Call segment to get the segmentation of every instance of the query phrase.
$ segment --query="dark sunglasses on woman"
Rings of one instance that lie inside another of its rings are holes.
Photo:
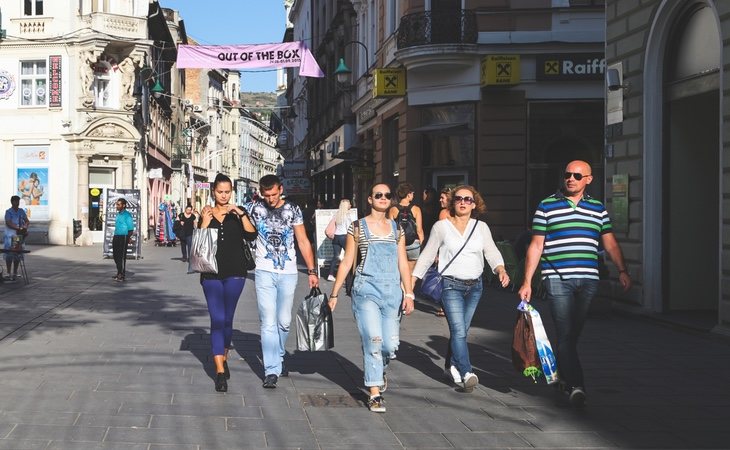
[[[469,196],[463,196],[465,197],[459,196],[454,196],[454,203],[464,202],[464,203],[469,205],[470,204],[474,203],[474,198]]]
[[[378,193],[373,194],[373,198],[376,199],[380,199],[384,197],[389,200],[392,198],[392,193],[388,192],[386,193],[380,192],[376,192]]]

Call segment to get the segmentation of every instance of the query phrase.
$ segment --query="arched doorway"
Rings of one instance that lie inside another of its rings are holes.
[[[649,41],[645,63],[645,198],[645,292],[647,305],[658,312],[687,314],[688,311],[708,312],[716,322],[720,294],[721,208],[720,188],[721,120],[721,39],[716,11],[705,1],[665,2],[657,14]]]

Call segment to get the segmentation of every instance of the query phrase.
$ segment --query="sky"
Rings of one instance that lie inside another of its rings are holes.
[[[202,45],[225,45],[271,43],[282,43],[286,26],[285,10],[282,0],[158,0],[162,7],[178,10],[183,21],[188,36],[193,38]],[[265,71],[241,71],[242,79],[241,90],[245,92],[273,92],[276,87],[276,69]]]

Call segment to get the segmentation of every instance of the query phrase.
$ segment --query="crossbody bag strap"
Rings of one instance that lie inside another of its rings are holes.
[[[359,245],[359,223],[360,219],[353,222],[353,231],[356,253],[351,270],[353,275],[355,275],[358,263],[358,257],[360,252]]]
[[[479,220],[476,220],[475,224],[466,240],[462,246],[456,253],[449,262],[444,268],[444,269],[439,272],[438,275],[441,276],[441,274],[445,272],[445,271],[453,262],[460,253],[465,247],[473,234],[477,226],[478,226]]]

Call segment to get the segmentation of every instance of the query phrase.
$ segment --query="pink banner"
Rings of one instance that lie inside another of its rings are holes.
[[[216,68],[239,69],[292,67],[299,67],[300,75],[310,77],[325,77],[310,51],[301,41],[287,43],[223,46],[202,46],[178,45],[177,67],[182,69],[187,68]]]

